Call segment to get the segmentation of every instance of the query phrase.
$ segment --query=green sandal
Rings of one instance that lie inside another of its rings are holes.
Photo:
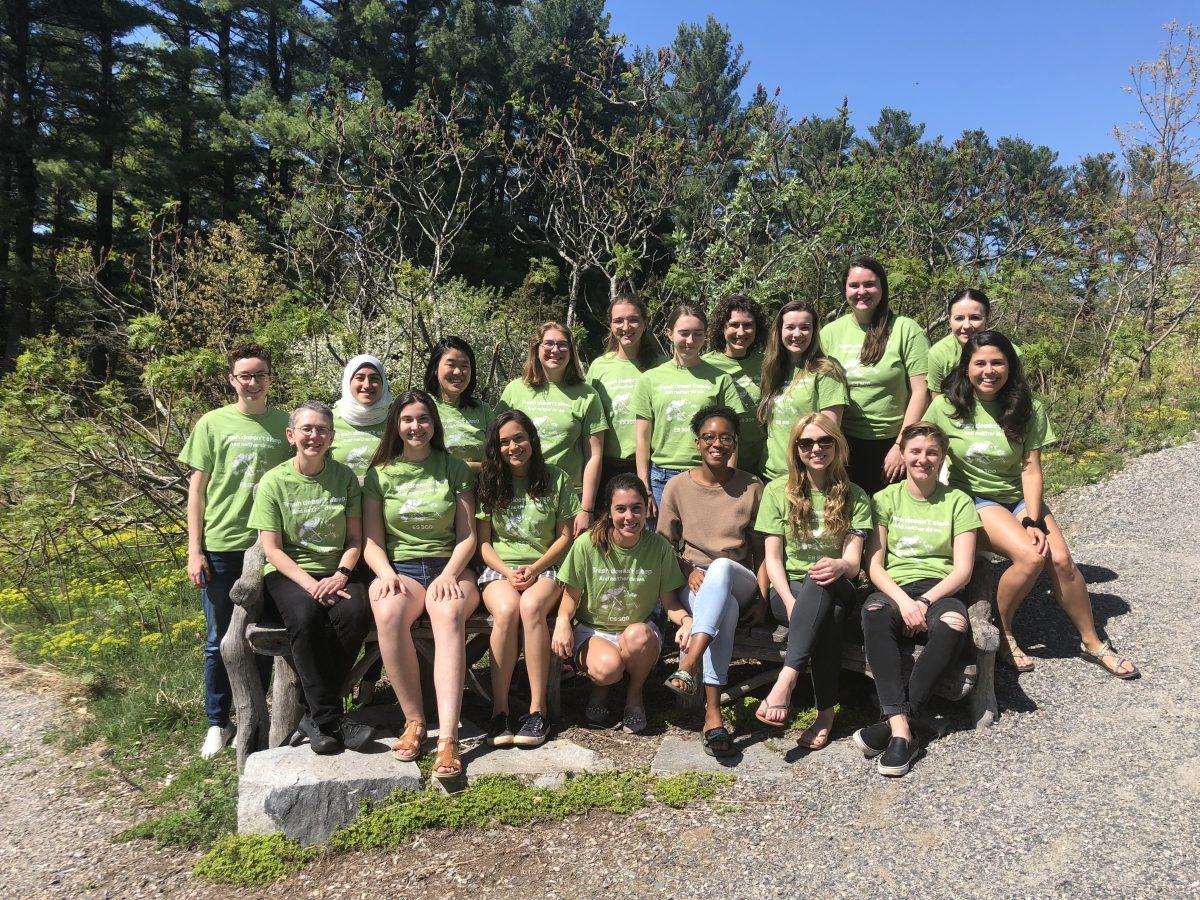
[[[664,683],[667,688],[680,696],[689,697],[695,696],[697,692],[697,682],[693,675],[681,668],[668,677]],[[673,683],[679,681],[679,686]]]
[[[1122,680],[1131,680],[1140,678],[1141,673],[1132,660],[1119,654],[1110,641],[1106,639],[1097,650],[1091,651],[1081,642],[1080,647],[1081,658],[1102,667],[1111,675]],[[1118,671],[1124,662],[1133,667],[1129,672]],[[1111,666],[1105,662],[1105,658],[1116,658],[1115,663]]]

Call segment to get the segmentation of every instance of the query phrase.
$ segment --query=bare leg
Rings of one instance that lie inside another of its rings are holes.
[[[478,605],[480,597],[473,581],[463,578],[458,581],[464,597],[460,600],[425,601],[433,632],[435,645],[434,664],[434,686],[437,698],[439,725],[439,738],[457,737],[466,669],[465,636],[465,621]]]
[[[524,634],[526,667],[530,685],[530,712],[546,713],[546,699],[547,683],[551,665],[550,636],[547,624],[547,616],[561,595],[561,586],[553,578],[540,578],[522,593],[520,599],[520,613]]]
[[[636,623],[625,628],[620,637],[619,650],[630,678],[626,702],[626,709],[633,707],[644,707],[643,690],[645,682],[658,658],[661,649],[660,640],[648,624]]]
[[[492,704],[492,714],[509,714],[509,696],[512,678],[519,653],[519,619],[520,595],[508,581],[497,581],[486,584],[483,591],[483,603],[494,619],[489,643],[491,688],[493,697]]]
[[[402,595],[393,594],[386,598],[380,599],[381,583],[376,579],[370,586],[369,595],[375,620],[381,656],[397,699],[407,721],[425,721],[420,684],[419,666],[411,629],[424,610],[425,590],[418,582],[405,576],[401,576],[407,592]]]

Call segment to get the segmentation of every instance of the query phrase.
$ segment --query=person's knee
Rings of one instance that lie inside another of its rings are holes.
[[[594,658],[587,659],[587,675],[595,683],[602,686],[612,685],[619,681],[624,672],[624,665],[619,655],[613,653],[598,655]]]
[[[520,617],[520,601],[514,597],[506,597],[499,600],[494,600],[487,605],[493,621],[493,629],[506,630],[514,626]]]
[[[1060,553],[1052,553],[1050,560],[1056,575],[1060,581],[1071,581],[1082,577],[1069,551],[1064,550]]]
[[[545,621],[547,616],[546,607],[546,597],[536,590],[528,589],[520,596],[519,605],[519,613],[522,620],[525,625],[537,624]]]
[[[642,623],[627,626],[622,636],[622,649],[623,655],[632,656],[640,655],[648,651],[653,644],[657,648],[657,638],[649,625]]]
[[[1014,568],[1027,575],[1033,576],[1040,572],[1045,563],[1044,559],[1031,544],[1012,555],[1011,561]]]
[[[463,604],[451,601],[439,601],[426,604],[426,608],[432,628],[436,630],[461,630],[465,622],[465,608]]]
[[[732,560],[723,557],[715,560],[709,565],[705,573],[705,579],[715,577],[724,579],[729,577],[733,574],[735,564]]]
[[[877,627],[890,622],[890,610],[887,601],[869,599],[863,607],[861,615],[862,624],[865,629],[871,627]]]

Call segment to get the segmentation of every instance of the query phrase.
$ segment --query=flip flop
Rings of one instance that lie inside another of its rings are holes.
[[[1022,651],[1014,638],[1010,634],[1005,634],[1007,653],[1002,652],[998,654],[1002,662],[1020,674],[1034,671],[1035,665],[1032,658]],[[1022,659],[1026,662],[1017,663],[1017,659]]]
[[[664,683],[665,687],[678,695],[691,698],[697,694],[697,685],[695,677],[685,670],[680,669],[669,676]],[[680,685],[673,684],[677,681],[680,682]]]
[[[706,754],[715,758],[722,758],[736,755],[737,751],[733,744],[731,735],[724,726],[706,730],[703,734],[703,750]]]
[[[789,722],[791,718],[791,704],[771,704],[764,700],[755,712],[755,718],[767,725],[774,728],[787,728]],[[762,715],[763,710],[781,709],[785,710],[785,714],[782,720],[777,721],[766,718]]]
[[[810,726],[801,734],[797,740],[797,745],[802,748],[811,751],[817,751],[822,749],[829,745],[832,732],[832,724],[826,728],[816,728],[815,724]],[[813,730],[819,732],[824,731],[824,739],[806,741],[804,735]]]

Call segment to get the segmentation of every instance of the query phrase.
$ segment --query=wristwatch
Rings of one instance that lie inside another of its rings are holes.
[[[1048,535],[1048,528],[1045,522],[1045,518],[1044,515],[1036,520],[1026,516],[1023,518],[1021,524],[1023,528],[1035,527],[1044,533]]]
[[[353,573],[350,569],[344,566],[339,565],[335,571],[342,574],[349,579]]]

